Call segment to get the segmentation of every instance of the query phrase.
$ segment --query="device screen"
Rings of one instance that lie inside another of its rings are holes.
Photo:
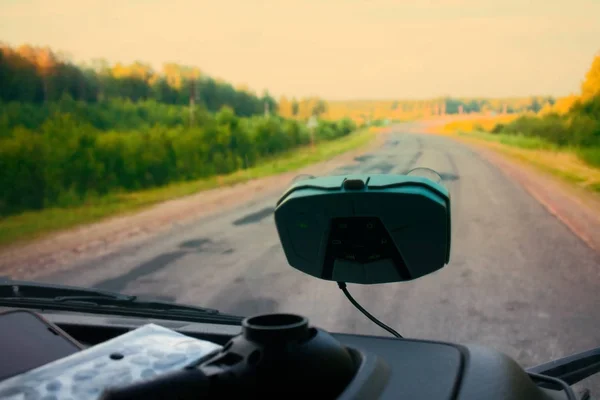
[[[57,329],[41,318],[32,313],[25,311],[12,311],[0,314],[0,352],[3,362],[0,363],[0,380],[25,372],[61,358],[71,355],[81,350],[77,343],[63,332]]]

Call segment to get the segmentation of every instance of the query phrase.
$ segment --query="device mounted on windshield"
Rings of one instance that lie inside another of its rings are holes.
[[[400,175],[349,175],[345,176],[329,176],[297,181],[279,198],[275,212],[276,227],[288,262],[294,268],[321,279],[347,283],[370,284],[407,281],[421,277],[440,269],[449,262],[451,224],[449,192],[445,187],[429,179],[418,176]]]

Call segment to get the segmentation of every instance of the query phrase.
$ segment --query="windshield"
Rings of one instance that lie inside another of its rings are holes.
[[[20,280],[78,286],[217,310],[240,316],[271,312],[294,312],[329,331],[381,335],[388,334],[354,309],[334,283],[309,276],[288,266],[273,219],[277,199],[292,182],[314,176],[357,174],[406,174],[414,168],[445,186],[451,195],[452,243],[449,266],[413,282],[347,286],[360,305],[406,337],[489,345],[530,366],[600,345],[600,195],[600,2],[438,0],[419,2],[378,0],[314,1],[130,1],[117,3],[31,0],[2,2],[0,11],[0,275]],[[104,300],[126,309],[131,298]]]

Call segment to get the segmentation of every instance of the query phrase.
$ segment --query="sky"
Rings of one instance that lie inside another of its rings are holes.
[[[207,74],[227,80],[235,85],[244,84],[258,92],[268,89],[272,95],[302,96],[316,95],[329,99],[383,99],[428,98],[440,96],[479,96],[494,97],[540,95],[560,96],[578,92],[583,77],[600,48],[600,0],[228,0],[0,0],[0,40],[10,45],[30,44],[47,46],[68,54],[78,63],[101,57],[111,62],[144,61],[159,69],[165,61],[197,66]]]

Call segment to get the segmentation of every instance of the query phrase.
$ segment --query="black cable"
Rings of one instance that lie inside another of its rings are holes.
[[[373,322],[393,335],[398,338],[402,338],[402,336],[396,331],[379,320],[362,307],[350,294],[345,283],[343,282],[337,282],[338,286],[351,303],[368,318]],[[534,380],[556,385],[562,388],[569,400],[578,400],[571,387],[561,380],[553,377],[528,372],[528,375]]]
[[[398,338],[403,338],[399,333],[390,327],[386,325],[380,321],[363,308],[351,295],[347,289],[345,282],[337,282],[339,287],[351,303],[368,318],[373,322],[380,327],[384,329],[394,336]]]
[[[535,380],[560,386],[567,396],[568,400],[577,400],[577,398],[570,386],[560,379],[552,377],[546,375],[542,375],[529,372],[527,374],[534,380]]]

